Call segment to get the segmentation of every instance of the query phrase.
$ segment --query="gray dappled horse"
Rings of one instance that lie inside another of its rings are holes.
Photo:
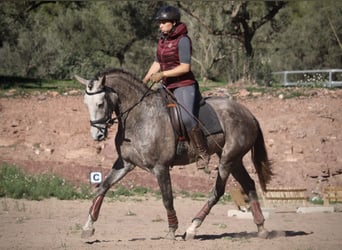
[[[177,140],[170,119],[167,108],[163,101],[160,93],[149,88],[139,80],[130,74],[118,69],[113,69],[101,73],[91,81],[75,76],[79,82],[86,85],[84,100],[89,110],[91,127],[91,134],[94,140],[102,140],[106,137],[108,125],[112,122],[112,113],[115,112],[118,123],[118,131],[114,142],[119,156],[108,175],[99,187],[90,209],[88,219],[83,229],[82,237],[92,236],[95,230],[93,224],[98,219],[100,208],[106,193],[112,185],[116,183],[137,166],[141,167],[156,176],[161,191],[163,203],[166,210],[169,229],[168,238],[174,239],[178,221],[173,203],[173,196],[170,175],[170,166],[190,164],[196,160],[196,154],[188,144],[188,150],[181,155],[176,155]],[[210,97],[205,100],[215,109],[223,132],[207,136],[207,141],[210,154],[217,154],[219,158],[218,172],[215,186],[208,200],[192,221],[184,235],[184,239],[193,239],[196,233],[196,229],[200,226],[212,208],[224,193],[227,180],[230,173],[239,182],[249,199],[250,206],[260,237],[267,237],[267,231],[264,227],[264,218],[259,204],[254,181],[250,177],[243,164],[242,158],[251,149],[251,155],[260,183],[262,190],[266,191],[266,185],[272,177],[271,164],[268,158],[263,136],[258,122],[248,109],[227,97]]]

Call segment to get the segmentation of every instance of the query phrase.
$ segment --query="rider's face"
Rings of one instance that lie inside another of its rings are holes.
[[[174,22],[170,21],[160,21],[159,24],[159,28],[162,33],[166,34],[170,32],[174,25]]]

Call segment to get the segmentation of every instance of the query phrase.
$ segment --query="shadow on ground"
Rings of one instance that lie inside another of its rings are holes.
[[[257,232],[240,232],[236,233],[226,233],[215,235],[211,235],[205,234],[195,236],[195,240],[205,241],[208,240],[227,239],[244,239],[259,238]],[[269,232],[267,239],[272,239],[280,237],[291,237],[304,236],[312,234],[313,232],[308,233],[303,231],[276,231],[274,230]],[[162,237],[148,238],[141,237],[143,238],[133,238],[128,241],[136,241],[157,240],[164,240],[164,238]],[[91,245],[99,243],[113,242],[109,240],[99,240],[97,239],[93,241],[88,241],[84,243]],[[178,240],[182,240],[184,239],[183,235],[177,235],[176,238]]]

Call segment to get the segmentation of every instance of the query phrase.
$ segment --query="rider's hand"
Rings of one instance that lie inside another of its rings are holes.
[[[163,72],[159,72],[152,74],[152,75],[150,79],[152,82],[159,82],[163,77]]]

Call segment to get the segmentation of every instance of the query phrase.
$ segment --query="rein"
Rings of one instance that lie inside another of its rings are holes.
[[[88,95],[94,95],[99,94],[105,92],[105,97],[108,103],[112,104],[113,105],[107,105],[112,107],[108,108],[104,117],[97,120],[90,120],[90,125],[100,130],[101,132],[106,133],[106,128],[111,126],[121,118],[127,113],[128,113],[133,109],[140,103],[142,102],[145,97],[149,95],[155,84],[156,83],[151,83],[153,84],[147,84],[148,88],[141,97],[138,101],[124,111],[117,114],[115,118],[112,118],[113,108],[114,105],[110,99],[107,95],[108,91],[115,92],[112,88],[105,86],[101,89],[95,92],[91,93],[87,91],[84,92]],[[207,128],[202,124],[200,120],[196,117],[189,111],[183,106],[179,103],[173,93],[169,90],[163,85],[162,86],[166,91],[175,101],[179,106],[183,107],[184,110],[189,113],[189,115],[193,117],[193,119],[197,120],[198,123],[201,124],[204,129],[207,130]],[[214,140],[214,142],[217,146],[218,147],[222,149],[222,148],[216,140]],[[107,126],[105,128],[98,125],[105,125]]]
[[[130,107],[125,110],[126,111],[120,112],[120,114],[115,117],[114,120],[118,120],[120,118],[125,114],[130,112],[133,109],[140,103],[141,103],[146,96],[148,96],[149,92],[151,91],[153,86],[156,83],[152,83],[149,87],[148,85],[148,90],[144,92],[144,93],[140,99]]]

